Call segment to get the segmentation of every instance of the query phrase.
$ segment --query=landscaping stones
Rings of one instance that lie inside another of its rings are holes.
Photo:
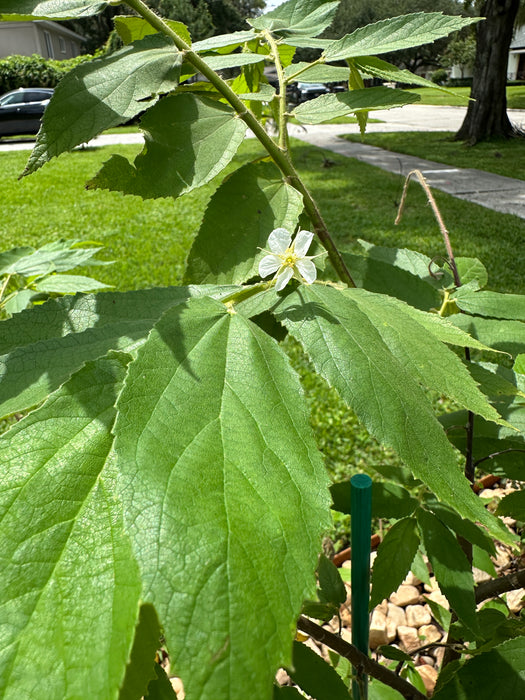
[[[412,585],[401,585],[396,592],[391,595],[390,602],[398,606],[403,607],[419,603],[421,596],[420,590]]]

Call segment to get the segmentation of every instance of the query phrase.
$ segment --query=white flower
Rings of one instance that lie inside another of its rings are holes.
[[[285,228],[278,228],[272,231],[268,239],[268,244],[270,251],[264,251],[268,253],[259,263],[259,275],[264,278],[274,272],[275,288],[278,292],[285,287],[292,277],[308,284],[315,282],[317,274],[316,266],[312,261],[312,256],[306,256],[314,235],[311,231],[300,230],[293,241],[290,233]]]

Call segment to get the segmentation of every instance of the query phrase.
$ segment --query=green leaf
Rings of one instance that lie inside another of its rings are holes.
[[[113,18],[115,29],[125,45],[128,45],[147,36],[158,33],[157,31],[149,22],[142,18],[137,16],[128,16],[118,15]],[[187,44],[191,45],[191,37],[187,27],[181,22],[165,19],[166,24],[182,38]]]
[[[104,0],[1,0],[0,5],[0,20],[13,21],[19,20],[24,21],[30,19],[62,19],[83,17],[87,17],[100,12],[107,7],[109,3]]]
[[[367,56],[365,57],[357,57],[352,59],[355,66],[363,73],[369,76],[377,77],[384,80],[412,85],[417,85],[434,88],[448,94],[457,96],[458,94],[452,90],[436,84],[415,73],[398,67],[374,56]]]
[[[416,514],[420,527],[422,539],[434,573],[441,589],[460,620],[474,635],[479,633],[474,592],[474,583],[470,565],[456,538],[448,528],[444,526],[438,518],[427,510],[419,509]]]
[[[275,36],[287,36],[301,35],[314,37],[318,35],[331,24],[340,2],[313,0],[288,0],[274,9],[256,18],[247,20],[249,24],[257,30],[270,30]]]
[[[155,665],[156,679],[149,684],[144,700],[177,700],[177,696],[165,671],[157,662]]]
[[[8,316],[18,313],[29,307],[32,301],[38,297],[38,293],[30,289],[23,289],[16,292],[11,296],[5,300],[4,309]]]
[[[486,345],[497,350],[508,353],[514,356],[519,354],[525,352],[525,323],[517,321],[501,320],[496,320],[470,316],[466,314],[456,314],[448,318],[452,323]]]
[[[515,373],[524,374],[525,374],[525,354],[521,354],[516,357],[516,359],[514,365],[514,369]]]
[[[431,258],[418,251],[405,248],[399,248],[379,246],[362,239],[358,239],[358,242],[364,249],[371,258],[387,263],[391,266],[402,269],[420,278],[428,284],[438,289],[453,282],[452,275],[445,269],[438,268]]]
[[[299,62],[288,65],[284,72],[285,78],[288,82],[294,82],[298,81],[305,82],[320,83],[340,82],[344,81],[348,82],[350,73],[348,67],[325,65],[311,65],[305,62]],[[290,77],[294,75],[299,71],[303,71],[297,77],[290,81]]]
[[[35,291],[40,292],[66,294],[73,294],[79,292],[87,292],[105,289],[109,289],[112,285],[107,285],[96,280],[85,276],[60,274],[58,275],[51,275],[46,277],[35,284]]]
[[[30,247],[13,249],[0,255],[0,274],[18,274],[27,277],[38,277],[53,271],[62,272],[80,266],[96,264],[112,264],[101,261],[93,260],[94,255],[102,249],[102,247],[96,247],[78,248],[78,240],[60,240],[46,244],[36,250]]]
[[[0,635],[0,695],[7,700],[35,697],[35,687],[39,697],[59,700],[66,697],[83,699],[116,697],[123,680],[139,609],[140,581],[129,539],[124,531],[121,504],[115,494],[114,471],[107,459],[112,442],[111,431],[115,415],[114,403],[123,379],[129,357],[115,355],[86,365],[49,399],[42,408],[23,419],[0,438],[0,453],[4,471],[0,488],[0,604],[4,621]]]
[[[375,679],[370,679],[368,687],[368,700],[403,700],[403,695],[393,688]]]
[[[454,296],[457,306],[462,310],[472,314],[488,317],[503,319],[525,321],[525,295],[508,294],[486,291],[470,291],[465,293],[461,293]]]
[[[322,532],[330,525],[327,477],[312,435],[300,384],[279,346],[256,326],[213,300],[203,298],[166,312],[150,334],[131,367],[119,399],[115,448],[128,526],[142,574],[145,600],[154,604],[162,623],[172,664],[182,678],[188,697],[246,699],[246,688],[260,700],[271,697],[273,677],[278,667],[289,662],[294,625],[304,599],[315,594],[314,575]]]
[[[372,588],[370,602],[370,610],[377,605],[399,587],[409,572],[420,542],[415,518],[405,518],[395,523],[390,529],[379,546],[372,570]]]
[[[314,99],[300,104],[292,111],[292,115],[300,122],[306,124],[318,124],[333,118],[363,111],[388,109],[419,101],[419,95],[401,90],[383,87],[374,87],[342,93],[322,95]]]
[[[458,535],[492,555],[496,554],[495,547],[492,538],[489,537],[484,530],[471,521],[460,517],[453,508],[436,500],[432,495],[425,495],[424,500],[425,506],[437,516],[441,522]]]
[[[421,12],[387,19],[357,29],[353,33],[333,42],[324,52],[324,56],[328,62],[356,57],[376,55],[413,47],[432,42],[479,20],[479,18],[468,18],[457,16],[445,16],[441,12],[429,13]]]
[[[300,642],[293,642],[293,666],[287,670],[291,678],[303,691],[316,700],[349,700],[349,689],[332,666],[327,663],[311,649]]]
[[[486,422],[477,417],[474,424],[474,438],[472,450],[474,464],[483,471],[506,476],[513,479],[522,480],[525,467],[525,448],[524,435]],[[466,437],[467,411],[460,411],[441,416],[440,421],[447,431],[447,437],[456,448],[466,455],[468,447]],[[522,415],[525,407],[522,403],[511,404],[499,408],[513,426],[517,422],[516,418]],[[525,419],[521,417],[521,425]]]
[[[46,110],[33,152],[24,171],[24,175],[34,172],[50,159],[91,139],[104,130],[126,122],[157,102],[161,94],[171,91],[178,85],[182,60],[182,55],[166,37],[153,34],[106,57],[82,63],[65,75],[58,85]]]
[[[215,51],[219,49],[227,49],[232,51],[239,46],[247,42],[252,40],[256,37],[256,33],[252,30],[246,30],[210,37],[194,43],[192,49],[197,52],[211,51]]]
[[[226,55],[221,55],[217,54],[213,55],[206,55],[201,57],[204,62],[211,68],[216,71],[242,66],[246,66],[261,63],[267,58],[264,54],[251,53],[247,52],[240,52]]]
[[[431,610],[432,614],[434,618],[443,629],[444,631],[448,632],[451,622],[452,618],[452,614],[448,609],[436,602],[426,596],[425,595],[426,604],[428,604]]]
[[[418,505],[418,501],[410,496],[409,492],[398,484],[387,482],[372,482],[372,495],[371,512],[373,518],[402,518],[411,514]],[[335,483],[330,488],[333,501],[333,509],[346,514],[351,514],[351,481]]]
[[[332,603],[337,608],[345,602],[347,597],[347,591],[339,573],[338,568],[325,556],[321,554],[317,570],[319,586],[319,599],[325,603]]]
[[[472,551],[473,555],[472,560],[473,567],[475,567],[484,571],[494,578],[498,575],[489,554],[485,550],[480,548],[473,544]]]
[[[33,247],[28,246],[18,247],[0,253],[0,275],[12,274],[16,270],[18,262],[36,251]]]
[[[155,658],[157,652],[161,645],[161,632],[157,616],[154,607],[148,604],[143,604],[140,608],[139,618],[135,628],[135,635],[124,679],[119,693],[118,700],[136,700],[144,695],[148,689],[149,682],[157,678]]]
[[[413,315],[404,313],[402,305],[386,297],[361,290],[348,290],[346,293],[368,317],[380,334],[384,342],[394,357],[400,361],[410,375],[424,386],[439,392],[486,419],[499,423],[504,422],[477,387],[461,360],[414,319]]]
[[[98,188],[122,191],[128,194],[135,194],[144,198],[167,197],[177,197],[207,183],[231,161],[244,137],[247,125],[241,120],[234,118],[234,111],[227,105],[205,98],[186,93],[166,97],[146,113],[141,120],[141,127],[145,133],[145,148],[136,158],[133,165],[124,157],[115,155],[105,163],[102,169],[88,184],[88,188]]]
[[[362,287],[370,291],[393,296],[424,311],[428,311],[432,308],[440,308],[440,297],[438,291],[410,271],[402,269],[387,262],[367,256],[351,254],[344,252],[343,257],[352,274],[353,279],[358,287]]]
[[[224,181],[214,194],[206,210],[201,227],[195,239],[189,255],[185,276],[185,280],[225,283],[241,283],[258,274],[258,263],[266,253],[258,248],[266,248],[269,235],[274,228],[283,227],[293,232],[303,207],[302,196],[290,185],[283,181],[276,166],[271,161],[245,164]],[[235,219],[232,218],[232,202],[235,202]]]
[[[348,290],[344,292],[328,286],[316,285],[304,285],[284,299],[274,312],[277,317],[301,343],[311,358],[317,370],[355,411],[369,431],[383,443],[394,448],[416,477],[421,479],[439,498],[455,507],[461,515],[485,524],[493,534],[510,542],[510,535],[504,526],[484,509],[458,468],[455,453],[438,424],[428,400],[402,364],[384,343],[378,330],[356,303],[356,297],[364,290]]]
[[[338,612],[338,608],[331,603],[321,603],[316,601],[304,600],[301,610],[301,614],[326,622],[330,621]]]
[[[509,494],[502,499],[498,505],[496,513],[502,516],[509,516],[520,521],[525,522],[525,491],[516,491]]]
[[[418,578],[423,582],[430,585],[430,578],[428,569],[420,549],[418,549],[411,565],[410,571]]]
[[[456,266],[463,286],[475,281],[480,288],[485,287],[488,282],[488,273],[486,268],[480,260],[476,258],[462,257],[455,258]]]
[[[182,303],[192,296],[211,294],[225,295],[234,290],[203,286],[196,288],[187,287],[144,290],[132,292],[71,297],[64,297],[33,308],[3,322],[0,343],[0,412],[1,416],[33,407],[66,380],[87,361],[104,355],[111,349],[133,351],[144,341],[152,327],[165,310],[176,304]]]
[[[397,647],[389,645],[383,645],[378,648],[378,652],[386,658],[397,661],[401,661],[405,662],[412,663],[412,657]]]
[[[469,371],[484,393],[488,396],[506,396],[525,395],[523,384],[519,379],[519,375],[504,366],[493,363],[480,362],[476,363],[471,361],[466,365]]]
[[[496,698],[518,698],[522,696],[525,690],[525,637],[519,637],[507,641],[485,653],[468,660],[459,670],[448,683],[433,696],[435,700],[470,700],[474,698],[478,700],[492,700]]]

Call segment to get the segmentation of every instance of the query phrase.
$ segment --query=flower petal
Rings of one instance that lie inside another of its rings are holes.
[[[283,254],[291,245],[291,234],[284,228],[276,228],[270,234],[268,240],[268,245],[272,253],[277,254]]]
[[[305,256],[311,244],[314,235],[312,232],[304,230],[300,230],[297,234],[294,241],[294,252],[297,257],[301,258]]]
[[[275,290],[278,291],[282,290],[289,282],[293,275],[293,269],[289,266],[285,266],[279,273],[276,278]]]
[[[299,272],[304,279],[306,283],[310,284],[314,282],[316,278],[317,274],[317,269],[315,265],[311,260],[307,259],[303,259],[296,262],[296,267]]]
[[[271,254],[265,256],[260,260],[259,265],[259,274],[262,278],[266,277],[271,274],[275,273],[281,266],[282,262],[276,255]]]

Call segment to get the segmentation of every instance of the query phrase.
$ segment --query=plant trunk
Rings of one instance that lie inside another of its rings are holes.
[[[476,102],[470,101],[465,119],[455,138],[465,141],[472,145],[480,141],[495,137],[509,138],[517,134],[507,115],[506,91],[508,56],[516,17],[520,0],[486,0],[480,14],[487,18],[477,25],[477,44],[471,96]]]

